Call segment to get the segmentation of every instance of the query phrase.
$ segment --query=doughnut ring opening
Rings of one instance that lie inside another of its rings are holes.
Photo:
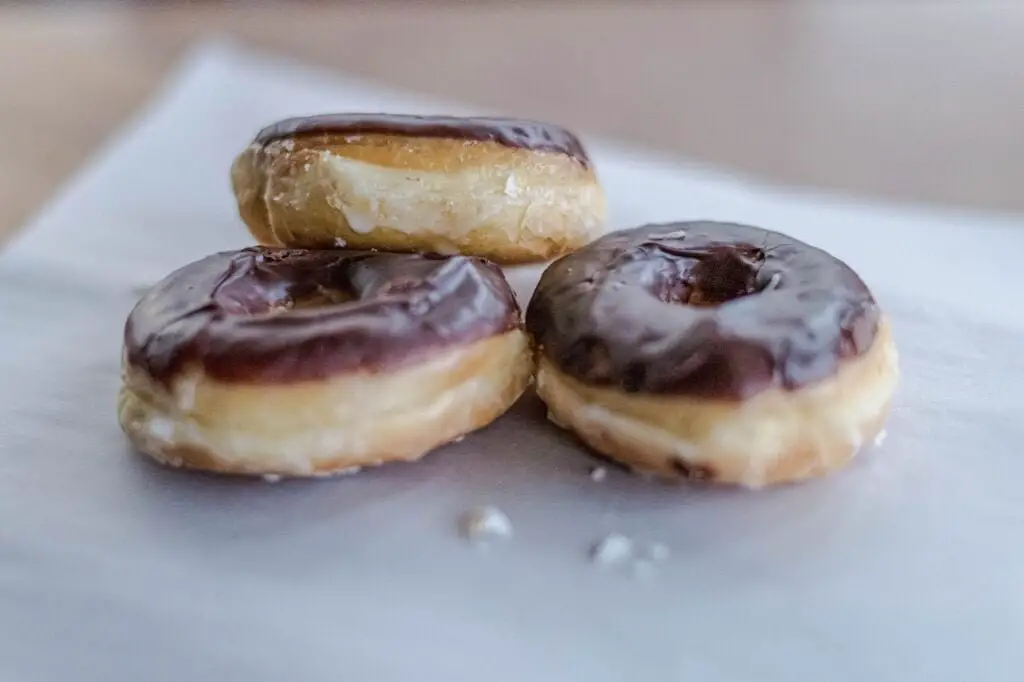
[[[848,266],[824,252],[787,236],[748,226],[708,222],[650,225],[609,235],[556,262],[544,273],[527,311],[526,324],[538,351],[537,390],[555,423],[576,433],[589,447],[638,471],[666,478],[699,480],[756,487],[817,477],[846,464],[862,446],[872,443],[883,427],[898,380],[898,358],[890,327],[867,286]]]
[[[318,476],[396,460],[414,460],[441,445],[486,425],[509,409],[529,385],[533,368],[529,340],[521,328],[519,309],[498,267],[476,258],[255,248],[212,255],[172,273],[140,301],[127,319],[123,356],[123,383],[117,406],[120,424],[138,450],[164,464],[225,473],[285,476]]]
[[[481,256],[503,264],[542,262],[572,251],[602,234],[606,210],[605,197],[583,145],[572,133],[554,125],[511,119],[398,116],[378,114],[337,114],[284,120],[262,130],[234,162],[230,176],[242,218],[259,244],[297,248],[346,248],[402,252],[432,252]]]

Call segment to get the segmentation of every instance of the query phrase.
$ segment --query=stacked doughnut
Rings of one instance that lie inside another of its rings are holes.
[[[756,486],[817,476],[841,465],[882,429],[897,378],[896,354],[886,320],[868,289],[852,269],[824,252],[783,235],[752,227],[717,223],[653,225],[605,235],[605,196],[579,138],[560,127],[522,120],[349,114],[283,120],[262,130],[234,162],[230,175],[240,215],[259,245],[210,256],[173,272],[138,302],[125,324],[119,422],[137,449],[163,463],[217,472],[268,476],[321,476],[397,460],[414,460],[491,422],[508,410],[534,380],[553,422],[575,432],[589,447],[635,470],[663,476]],[[552,261],[529,302],[525,317],[501,267]]]

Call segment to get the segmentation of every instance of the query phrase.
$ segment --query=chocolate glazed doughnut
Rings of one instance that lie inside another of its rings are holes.
[[[476,258],[256,248],[213,255],[172,273],[141,300],[128,317],[124,335],[123,384],[119,399],[119,423],[139,450],[163,463],[219,472],[293,476],[319,475],[394,460],[412,460],[495,419],[511,406],[529,384],[533,363],[514,297],[498,267]]]
[[[887,321],[866,285],[848,266],[821,250],[781,234],[747,226],[708,222],[650,225],[609,235],[551,265],[542,277],[526,314],[527,328],[538,348],[537,389],[554,422],[577,433],[592,448],[637,470],[671,478],[699,479],[755,487],[817,476],[842,465],[881,431],[898,378],[897,355]]]
[[[375,248],[383,251],[458,253],[481,256],[506,264],[540,262],[574,250],[600,235],[605,217],[605,198],[583,145],[572,133],[560,127],[532,121],[491,118],[424,117],[377,114],[335,114],[285,120],[263,129],[237,158],[230,173],[241,216],[259,243],[297,248]]]

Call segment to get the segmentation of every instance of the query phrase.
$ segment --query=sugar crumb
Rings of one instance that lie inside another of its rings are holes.
[[[501,510],[492,506],[479,506],[470,510],[463,515],[460,525],[464,537],[476,544],[489,542],[493,540],[509,540],[513,534],[513,528],[509,517]]]
[[[507,178],[504,190],[505,195],[509,197],[517,197],[519,193],[519,189],[514,174],[510,174]]]
[[[604,480],[607,476],[607,469],[602,466],[597,466],[590,469],[590,479],[596,482],[600,482]]]
[[[630,559],[633,554],[633,540],[619,533],[610,533],[593,546],[591,553],[592,562],[602,565],[620,564]]]
[[[147,430],[149,435],[154,439],[166,442],[172,441],[175,431],[175,426],[173,422],[168,419],[161,417],[152,417],[147,424]]]
[[[665,561],[670,555],[670,550],[668,546],[663,543],[655,542],[649,545],[646,550],[646,556],[655,561]]]

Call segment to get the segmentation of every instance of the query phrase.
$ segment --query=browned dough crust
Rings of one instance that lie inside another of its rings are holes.
[[[547,405],[551,421],[576,433],[589,447],[637,471],[671,479],[687,479],[738,485],[753,488],[821,476],[846,465],[862,447],[872,444],[884,426],[898,378],[898,357],[888,324],[883,318],[873,345],[864,355],[844,361],[836,375],[817,384],[791,391],[774,387],[746,400],[719,400],[681,396],[628,393],[614,388],[588,386],[558,370],[550,361],[541,356],[537,377],[537,392]]]
[[[195,371],[182,373],[167,387],[125,361],[118,410],[120,424],[137,450],[166,465],[226,473],[304,477],[322,475],[394,461],[414,461],[437,447],[489,424],[512,406],[530,384],[533,366],[528,339],[519,329],[445,350],[422,362],[390,372],[352,372],[327,379],[289,384],[224,383]]]

